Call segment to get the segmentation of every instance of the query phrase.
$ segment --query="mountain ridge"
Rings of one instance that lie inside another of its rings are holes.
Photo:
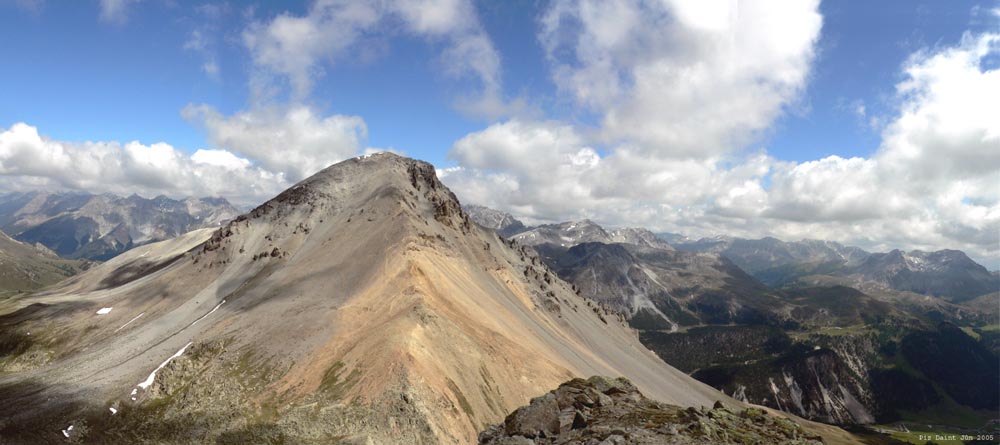
[[[675,233],[655,233],[643,228],[627,228],[607,229],[588,219],[526,226],[510,214],[481,206],[474,206],[477,211],[469,213],[476,222],[489,227],[497,216],[484,215],[501,215],[508,225],[502,235],[532,246],[547,244],[568,248],[584,242],[623,243],[663,249],[723,255],[742,269],[769,286],[795,285],[799,280],[816,281],[816,277],[828,277],[839,285],[851,286],[867,291],[908,291],[942,298],[949,302],[959,303],[993,292],[1000,292],[1000,271],[990,271],[958,250],[946,249],[930,252],[915,250],[907,252],[898,249],[888,252],[870,252],[834,241],[807,238],[797,241],[785,241],[770,236],[757,239],[742,238],[723,235],[694,239]]]
[[[649,395],[683,406],[736,402],[663,363],[644,347],[619,316],[585,300],[545,268],[530,251],[471,223],[452,193],[439,182],[431,165],[387,154],[345,160],[305,180],[222,227],[135,249],[56,288],[24,300],[22,310],[0,317],[0,324],[10,333],[32,332],[19,355],[0,356],[0,365],[17,363],[22,373],[0,378],[0,393],[14,405],[44,407],[45,411],[0,412],[10,419],[1,433],[16,437],[59,437],[50,425],[86,421],[90,437],[145,438],[180,443],[204,432],[256,442],[272,436],[307,441],[337,436],[384,443],[471,443],[479,431],[534,396],[571,377],[595,374],[626,375]],[[253,424],[234,414],[246,409],[269,421]],[[49,384],[29,390],[16,384],[24,379]],[[200,406],[201,421],[189,417]],[[301,421],[317,427],[303,432]]]

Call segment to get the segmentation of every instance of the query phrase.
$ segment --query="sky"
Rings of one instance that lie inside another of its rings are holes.
[[[785,1],[577,0],[529,1],[413,0],[202,3],[173,0],[108,0],[92,1],[0,0],[0,191],[73,190],[154,196],[223,196],[242,206],[254,205],[332,163],[364,153],[389,150],[431,162],[462,201],[503,209],[530,223],[589,218],[608,226],[639,226],[696,237],[717,235],[829,239],[873,250],[959,248],[992,269],[1000,267],[1000,1]]]

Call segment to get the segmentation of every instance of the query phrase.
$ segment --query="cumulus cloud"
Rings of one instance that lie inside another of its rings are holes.
[[[445,178],[458,189],[464,189],[466,195],[474,195],[474,201],[490,205],[502,203],[504,207],[518,209],[520,214],[543,219],[570,214],[576,210],[600,205],[599,199],[593,196],[591,182],[585,177],[596,168],[600,159],[595,150],[584,145],[582,137],[570,126],[553,123],[540,123],[513,120],[493,125],[483,131],[469,135],[456,142],[449,156],[459,161],[462,168],[443,172]]]
[[[370,2],[339,0],[316,0],[304,15],[282,13],[271,19],[252,23],[243,34],[243,40],[255,63],[265,74],[287,79],[296,98],[304,97],[311,89],[316,79],[323,75],[325,66],[335,64],[347,57],[374,33],[389,34],[399,32],[426,38],[433,43],[443,45],[441,60],[445,73],[455,77],[468,77],[479,80],[481,91],[461,101],[463,109],[488,115],[506,112],[509,106],[502,100],[499,54],[480,24],[474,7],[469,0],[434,0]]]
[[[350,157],[382,150],[366,146],[367,130],[365,122],[360,117],[337,115],[324,116],[305,106],[257,108],[227,116],[206,105],[191,104],[181,112],[186,119],[204,129],[213,148],[199,149],[190,154],[165,143],[143,144],[139,142],[73,142],[52,140],[41,135],[36,127],[21,122],[0,131],[0,190],[65,189],[124,194],[138,193],[147,196],[163,194],[176,197],[197,196],[223,196],[239,204],[256,204],[272,197],[292,184],[330,165]]]
[[[279,173],[289,181],[296,182],[332,164],[356,155],[365,148],[363,143],[367,137],[367,128],[364,120],[356,116],[333,115],[324,117],[305,106],[258,108],[226,116],[208,105],[188,105],[181,111],[184,118],[204,129],[211,144],[252,160],[265,169]]]
[[[665,218],[679,218],[681,208],[697,209],[700,216],[710,207],[718,214],[749,216],[767,203],[760,179],[770,171],[770,158],[763,154],[731,155],[756,133],[765,129],[797,96],[805,85],[822,23],[817,2],[723,2],[707,7],[698,2],[621,0],[610,1],[554,1],[540,19],[539,39],[551,64],[554,81],[561,92],[600,117],[596,130],[552,122],[534,123],[518,119],[496,124],[456,142],[450,155],[461,167],[444,172],[470,199],[520,211],[520,215],[541,220],[570,216],[604,217],[616,222],[639,215],[643,223],[661,226]],[[501,190],[494,195],[476,182],[492,183]],[[592,147],[600,144],[612,147],[603,153]]]
[[[879,150],[869,159],[845,160],[833,157],[798,165],[777,173],[773,177],[771,212],[775,217],[798,207],[808,208],[811,202],[825,201],[827,211],[840,211],[845,227],[832,226],[827,231],[846,229],[855,236],[876,240],[906,238],[904,242],[911,245],[960,247],[997,262],[1000,258],[1000,120],[1000,70],[984,66],[987,57],[1000,55],[1000,34],[986,34],[977,36],[965,35],[959,45],[935,52],[921,51],[911,57],[904,67],[905,80],[896,86],[900,103],[898,115],[885,126]],[[811,218],[814,226],[822,226],[824,214],[813,204],[818,216]],[[812,175],[801,174],[804,169],[814,170]]]
[[[239,204],[253,204],[263,198],[272,196],[290,184],[283,176],[252,165],[250,161],[223,150],[200,150],[190,156],[165,143],[146,145],[136,142],[88,142],[80,143],[55,141],[41,136],[37,128],[23,123],[17,123],[0,132],[0,188],[5,190],[54,189],[69,189],[122,194],[138,193],[149,196],[164,194],[177,197],[196,196],[224,196]]]
[[[1000,264],[1000,119],[1000,69],[988,62],[1000,54],[1000,34],[966,35],[957,46],[917,52],[903,65],[903,80],[896,86],[896,114],[885,117],[881,144],[870,157],[843,158],[836,156],[805,162],[779,161],[763,152],[748,153],[711,149],[675,152],[665,140],[638,135],[599,151],[592,147],[605,140],[606,133],[593,135],[565,123],[510,121],[493,125],[458,141],[449,155],[460,164],[441,173],[463,200],[495,206],[536,222],[590,217],[609,225],[640,225],[697,236],[724,234],[753,237],[769,235],[787,239],[816,238],[836,240],[878,250],[895,248],[920,249],[959,248],[993,267]],[[632,100],[623,83],[608,90],[588,90],[570,82],[581,102],[607,104],[617,111],[621,97]],[[719,141],[741,139],[749,127],[737,124],[711,137],[718,127],[708,126],[709,139]],[[617,29],[593,30],[601,41],[622,42],[629,33]],[[700,27],[716,29],[732,20],[695,16]],[[660,94],[661,108],[672,109],[674,102]],[[627,10],[603,12],[607,16],[629,15]],[[784,88],[770,91],[786,101]],[[690,136],[704,129],[690,123]],[[678,145],[685,137],[678,134],[671,140]]]
[[[738,149],[768,127],[798,95],[806,83],[822,23],[817,1],[729,1],[715,2],[620,0],[559,0],[543,15],[540,39],[553,66],[554,81],[563,92],[601,116],[600,132],[606,142],[629,142],[660,157],[708,157]]]
[[[655,159],[632,147],[619,147],[612,153],[601,156],[573,126],[556,122],[531,122],[514,119],[466,136],[453,145],[450,157],[459,162],[459,167],[442,171],[444,180],[458,190],[461,197],[468,201],[508,209],[532,221],[548,221],[577,218],[598,218],[613,224],[623,224],[637,212],[650,217],[642,220],[643,225],[654,222],[651,218],[668,208],[700,205],[714,198],[720,190],[742,187],[750,193],[748,184],[767,172],[768,157],[760,155],[749,156],[744,164],[730,169],[723,168],[718,159]],[[735,204],[729,207],[732,212],[741,212]]]

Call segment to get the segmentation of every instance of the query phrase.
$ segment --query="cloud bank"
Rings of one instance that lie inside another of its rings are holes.
[[[904,64],[895,94],[897,112],[883,127],[881,144],[871,156],[846,159],[836,156],[805,162],[784,162],[763,152],[740,151],[796,102],[806,84],[822,21],[815,2],[732,2],[730,10],[704,10],[695,2],[588,1],[556,1],[543,17],[539,38],[547,48],[554,80],[562,93],[600,117],[593,126],[552,121],[507,120],[458,140],[448,155],[460,165],[441,172],[463,200],[507,210],[530,221],[552,221],[588,217],[610,225],[641,226],[699,236],[726,234],[751,237],[772,236],[788,239],[815,238],[836,240],[872,249],[960,248],[996,268],[1000,263],[1000,93],[1000,71],[989,60],[1000,55],[1000,35],[966,35],[958,45],[917,52]]]
[[[138,193],[147,196],[163,194],[176,197],[193,196],[224,196],[241,205],[253,205],[268,199],[296,182],[329,165],[356,155],[377,150],[366,146],[367,132],[365,123],[360,117],[339,115],[321,116],[309,107],[269,108],[223,116],[207,105],[190,105],[181,112],[188,120],[204,129],[216,149],[201,149],[189,154],[166,143],[143,144],[138,142],[77,142],[55,141],[42,136],[37,128],[24,123],[18,123],[0,131],[0,190],[65,189],[124,194]]]

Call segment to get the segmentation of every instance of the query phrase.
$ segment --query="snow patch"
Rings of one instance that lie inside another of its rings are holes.
[[[175,358],[180,357],[184,352],[193,342],[189,342],[172,356],[167,359],[156,368],[147,378],[147,379],[137,385],[137,387],[144,390],[148,388],[153,382],[158,371],[168,364]],[[133,390],[133,394],[135,394],[136,390]],[[132,400],[135,400],[134,396]]]
[[[102,308],[97,311],[96,314],[99,315],[104,315],[109,313],[112,311],[113,307],[105,307],[107,308]]]
[[[227,300],[223,300],[209,312],[193,322],[192,322],[190,326],[192,326],[207,317],[213,313],[221,307],[226,301]]]
[[[144,312],[138,315],[114,331],[113,333],[116,333],[144,315]]]

